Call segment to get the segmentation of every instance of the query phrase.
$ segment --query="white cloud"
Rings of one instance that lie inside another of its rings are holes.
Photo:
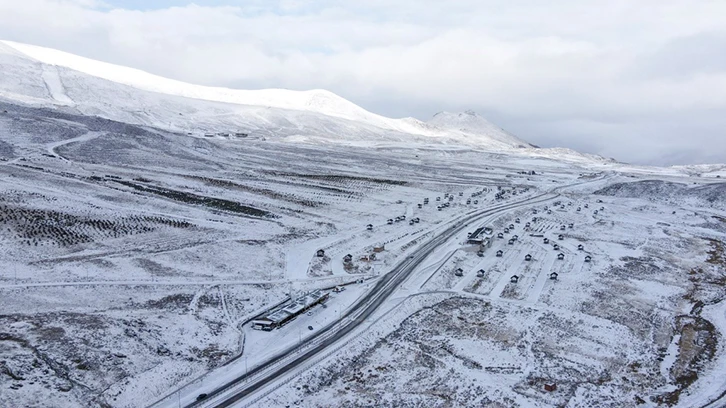
[[[327,88],[378,113],[412,115],[424,118],[438,110],[466,107],[478,110],[536,144],[574,146],[626,160],[663,163],[674,158],[695,162],[715,158],[726,163],[726,155],[712,155],[714,144],[726,153],[726,142],[716,125],[718,113],[726,110],[726,61],[721,52],[726,40],[726,3],[706,1],[646,0],[580,1],[490,0],[416,1],[352,0],[344,2],[292,0],[239,2],[245,6],[209,7],[194,5],[147,11],[123,10],[92,0],[0,0],[0,38],[57,48],[89,57],[143,69],[158,74],[195,83],[253,88],[277,86],[296,89]],[[688,158],[677,155],[689,150]]]

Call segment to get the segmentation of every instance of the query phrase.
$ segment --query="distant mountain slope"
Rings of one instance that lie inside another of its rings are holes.
[[[486,120],[485,118],[470,110],[461,113],[439,112],[426,123],[443,129],[447,129],[477,136],[483,136],[511,146],[520,147],[534,147],[530,144],[525,142],[508,132]]]
[[[643,180],[634,182],[618,183],[610,185],[600,190],[594,192],[594,194],[627,198],[649,198],[650,200],[666,202],[671,201],[689,201],[693,204],[706,204],[718,208],[726,208],[726,183],[716,183],[694,186],[680,183],[658,180]]]
[[[146,91],[188,98],[241,105],[267,107],[312,112],[343,119],[359,122],[389,130],[423,136],[436,137],[454,136],[460,139],[464,139],[460,133],[466,133],[476,135],[469,143],[486,145],[490,144],[496,148],[517,147],[527,145],[510,135],[490,124],[490,129],[473,128],[468,132],[458,132],[454,135],[448,135],[449,131],[455,129],[442,122],[442,126],[428,126],[415,119],[393,119],[374,114],[328,91],[322,90],[296,91],[281,89],[241,90],[195,85],[165,78],[135,69],[93,60],[57,50],[19,43],[5,41],[0,43],[16,55],[22,55],[47,65],[68,68],[92,76]],[[51,69],[47,69],[52,72],[45,75],[51,80],[48,88],[52,91],[55,87],[51,84],[57,83]],[[59,92],[52,92],[58,102],[70,102]]]
[[[427,145],[440,149],[462,149],[471,148],[498,153],[516,154],[587,165],[605,162],[600,156],[586,155],[567,149],[538,149],[492,124],[473,112],[438,114],[427,123],[413,118],[393,119],[372,113],[330,92],[322,90],[298,91],[279,89],[255,90],[239,90],[200,86],[164,78],[135,69],[109,64],[46,48],[0,40],[0,100],[65,110],[71,113],[97,116],[130,124],[156,127],[170,131],[205,135],[217,133],[247,133],[252,137],[311,143],[340,143],[359,146],[413,147]]]

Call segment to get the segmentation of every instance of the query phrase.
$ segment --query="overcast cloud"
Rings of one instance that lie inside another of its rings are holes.
[[[472,109],[524,139],[541,146],[564,146],[629,162],[653,164],[726,163],[726,1],[623,0],[555,0],[547,2],[536,0],[395,0],[199,0],[194,4],[180,0],[145,1],[141,0],[0,0],[0,38],[51,47],[96,59],[138,68],[163,76],[200,84],[246,88],[328,89],[376,113],[394,117],[413,116],[425,121],[438,111]]]

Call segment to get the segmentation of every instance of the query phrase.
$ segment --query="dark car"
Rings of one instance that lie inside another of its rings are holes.
[[[310,330],[313,330],[313,326],[308,326],[309,331]]]
[[[196,401],[200,401],[206,399],[208,395],[206,393],[202,393],[197,396]]]

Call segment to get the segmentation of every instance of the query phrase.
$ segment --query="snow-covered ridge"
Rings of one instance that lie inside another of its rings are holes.
[[[195,85],[154,75],[141,70],[98,61],[53,49],[7,41],[0,41],[4,45],[19,53],[45,64],[66,67],[86,74],[143,90],[165,94],[218,102],[315,112],[330,116],[356,121],[362,121],[383,128],[421,135],[434,136],[441,131],[429,129],[410,119],[403,120],[387,118],[370,112],[329,91],[319,89],[304,91],[297,91],[282,89],[243,90]]]
[[[81,73],[145,91],[200,100],[250,106],[265,107],[308,112],[364,123],[367,125],[403,133],[434,138],[452,138],[470,145],[476,145],[500,150],[515,147],[532,147],[528,143],[524,142],[472,112],[465,113],[466,121],[455,120],[455,113],[445,120],[440,114],[427,123],[414,118],[393,119],[372,113],[331,92],[319,89],[304,91],[297,91],[282,89],[242,90],[196,85],[161,77],[136,69],[98,61],[53,49],[7,41],[0,41],[0,53],[27,58],[52,67],[46,70],[49,78],[53,78],[54,66],[68,68]],[[70,103],[66,100],[56,98],[57,102]]]

